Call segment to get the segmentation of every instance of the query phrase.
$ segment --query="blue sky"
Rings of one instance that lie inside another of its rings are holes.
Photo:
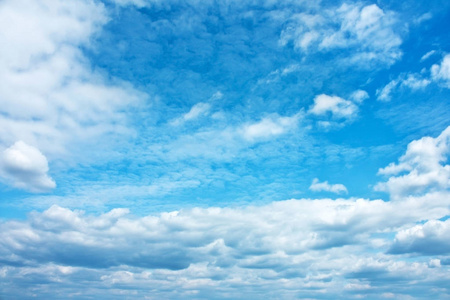
[[[381,299],[444,299],[450,297],[450,168],[448,161],[450,150],[450,5],[445,1],[349,1],[260,1],[56,0],[7,0],[0,3],[0,99],[0,299],[262,299]]]

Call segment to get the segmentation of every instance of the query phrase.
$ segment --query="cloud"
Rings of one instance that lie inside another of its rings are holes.
[[[349,49],[348,56],[343,59],[348,63],[359,65],[363,67],[370,67],[379,64],[390,65],[402,57],[402,53],[399,47],[402,42],[401,37],[393,30],[396,20],[392,12],[385,12],[375,4],[369,5],[363,7],[358,4],[343,4],[337,9],[325,9],[320,13],[315,14],[309,13],[301,13],[293,16],[291,21],[281,35],[280,41],[281,45],[285,45],[292,41],[295,48],[304,53],[315,51],[328,52],[338,49]]]
[[[427,193],[431,191],[446,190],[450,189],[450,165],[446,164],[450,150],[450,127],[447,127],[437,138],[428,137],[424,137],[418,140],[412,141],[408,146],[405,154],[401,157],[398,164],[392,163],[386,167],[379,170],[379,175],[392,175],[387,182],[380,182],[375,186],[375,190],[389,192],[393,199],[401,199],[407,195]]]
[[[260,139],[264,139],[283,134],[292,129],[296,128],[301,114],[297,114],[290,117],[285,117],[275,116],[263,118],[262,120],[255,123],[248,124],[244,126],[239,130],[244,138],[250,141],[254,141]]]
[[[322,182],[318,182],[320,181],[316,178],[315,178],[309,188],[312,191],[316,192],[325,191],[339,194],[342,193],[348,193],[347,188],[342,184],[329,184],[328,181]]]
[[[28,289],[16,289],[17,285],[39,287],[38,295],[42,296],[52,292],[58,283],[58,297],[74,290],[86,297],[100,294],[134,290],[138,293],[131,297],[142,298],[150,293],[161,298],[193,298],[191,292],[195,291],[207,299],[213,292],[216,298],[237,297],[255,298],[258,293],[275,291],[272,298],[289,296],[289,286],[307,290],[313,285],[311,297],[323,294],[345,293],[369,285],[373,293],[400,292],[392,289],[393,281],[405,282],[428,283],[445,274],[443,270],[422,262],[397,260],[396,255],[385,254],[391,232],[404,230],[405,225],[412,225],[423,218],[439,218],[449,213],[446,194],[438,196],[440,200],[429,198],[412,198],[404,202],[386,202],[379,200],[354,199],[318,200],[305,199],[274,202],[261,206],[250,206],[234,208],[192,208],[146,216],[134,216],[126,209],[114,209],[102,215],[92,215],[54,205],[42,213],[33,212],[27,220],[0,222],[0,254],[2,267],[0,273],[8,277],[8,286],[2,286],[2,292],[28,293]],[[413,295],[417,291],[412,288],[401,291]],[[415,273],[420,272],[423,277],[418,278]]]
[[[420,73],[406,73],[401,74],[395,79],[390,81],[387,85],[380,89],[377,89],[376,93],[377,95],[377,100],[382,101],[390,101],[392,97],[392,93],[397,90],[401,88],[408,88],[414,91],[425,88],[433,82],[435,83],[442,84],[445,88],[450,88],[450,55],[446,55],[442,60],[440,65],[434,64],[430,69],[430,76],[424,76],[424,73],[427,72],[424,68]],[[426,59],[435,53],[435,51],[430,51],[421,58],[421,61]]]
[[[177,126],[178,126],[188,121],[194,120],[200,117],[200,116],[204,116],[208,114],[211,108],[211,104],[201,102],[196,104],[190,109],[191,110],[179,118],[176,119],[171,122],[172,125]],[[219,93],[216,97],[221,97]]]
[[[357,103],[361,103],[365,100],[369,98],[369,96],[367,92],[363,90],[355,90],[350,96],[351,100]]]
[[[411,228],[402,230],[396,234],[394,242],[388,252],[395,254],[410,253],[417,253],[425,255],[446,255],[450,254],[450,219],[445,221],[431,220],[423,224],[417,225]]]
[[[435,50],[431,50],[425,54],[421,57],[420,61],[424,61],[431,57],[432,55],[436,54],[436,51]]]
[[[22,141],[18,141],[13,145],[5,150],[3,152],[0,158],[0,176],[4,178],[8,183],[11,182],[13,186],[35,192],[46,192],[56,187],[55,183],[47,173],[49,169],[46,157],[36,148],[27,144]]]
[[[386,102],[391,100],[391,94],[393,90],[395,90],[400,80],[396,79],[391,81],[388,84],[381,89],[378,89],[376,92],[377,96],[377,100],[382,101],[386,101]]]
[[[48,1],[42,0],[30,2],[21,0],[13,1],[2,1],[0,9],[0,44],[9,46],[0,48],[0,149],[12,144],[18,140],[34,145],[44,152],[50,160],[55,159],[85,161],[96,155],[87,155],[86,151],[102,148],[106,152],[117,136],[129,135],[130,131],[127,127],[125,112],[138,104],[146,96],[131,87],[131,85],[116,79],[110,79],[92,68],[82,49],[91,47],[93,38],[109,20],[104,5],[96,1],[84,0],[73,3],[65,1]],[[96,140],[96,147],[85,145]]]
[[[319,116],[327,115],[325,114],[330,113],[333,118],[351,119],[357,115],[358,108],[353,102],[346,100],[337,96],[329,96],[325,94],[320,94],[314,98],[314,103],[307,112]]]
[[[440,64],[441,65],[435,64],[431,67],[431,78],[437,82],[438,82],[442,83],[445,87],[450,88],[450,54],[448,54],[444,56],[444,57]]]
[[[392,97],[392,93],[396,90],[400,88],[408,88],[414,91],[415,90],[423,89],[431,83],[431,79],[425,78],[419,74],[409,73],[411,74],[401,74],[398,78],[391,81],[383,88],[376,91],[377,95],[377,100],[382,101],[390,101]]]

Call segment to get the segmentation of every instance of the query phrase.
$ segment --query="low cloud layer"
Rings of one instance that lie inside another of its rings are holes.
[[[450,213],[448,207],[448,192],[397,202],[370,201],[365,199],[313,200],[306,199],[275,202],[260,207],[191,209],[164,213],[153,216],[138,217],[131,215],[127,209],[115,209],[103,215],[95,216],[63,208],[55,205],[42,213],[32,213],[27,221],[11,221],[0,224],[0,255],[2,259],[1,275],[10,281],[2,281],[3,294],[8,298],[19,285],[31,280],[42,296],[51,296],[53,286],[58,286],[58,297],[68,296],[79,278],[90,278],[78,292],[81,297],[92,297],[107,287],[113,296],[115,290],[124,292],[129,298],[139,298],[145,295],[166,298],[228,298],[254,298],[266,291],[268,298],[293,298],[306,295],[315,298],[324,293],[333,293],[352,297],[361,292],[369,292],[379,296],[388,290],[398,296],[417,293],[415,284],[406,289],[393,289],[393,282],[431,282],[442,287],[440,291],[420,291],[424,295],[438,296],[449,292],[446,286],[438,283],[449,276],[445,268],[432,266],[425,260],[405,262],[395,255],[402,253],[426,253],[425,242],[435,240],[433,245],[446,244],[448,222],[431,221],[419,229],[414,223],[425,218],[434,220]],[[448,247],[429,251],[446,256]],[[392,241],[390,236],[397,231],[396,240]],[[41,281],[35,281],[38,273]],[[277,293],[270,292],[276,286]]]

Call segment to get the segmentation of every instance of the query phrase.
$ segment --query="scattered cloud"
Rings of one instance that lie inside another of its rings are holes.
[[[376,93],[377,93],[377,100],[382,101],[390,101],[392,97],[392,93],[399,88],[408,88],[412,90],[416,90],[423,89],[431,83],[431,79],[425,78],[419,74],[414,74],[401,74],[398,78],[391,81],[384,87],[382,89],[378,89]]]
[[[369,5],[363,7],[358,4],[343,4],[337,9],[325,9],[319,14],[304,13],[296,14],[281,35],[280,44],[285,45],[292,41],[295,48],[304,53],[312,51],[319,51],[326,52],[343,48],[352,50],[344,60],[352,64],[357,64],[363,67],[375,66],[375,64],[381,64],[390,65],[402,57],[402,52],[399,48],[402,42],[401,38],[394,28],[396,21],[394,14],[389,11],[384,11],[375,4]]]
[[[391,175],[387,182],[380,182],[375,186],[375,190],[389,192],[393,200],[401,199],[409,195],[428,193],[433,191],[448,190],[450,187],[450,165],[446,164],[450,150],[450,127],[447,127],[437,138],[428,137],[424,137],[418,140],[412,141],[408,146],[405,154],[399,160],[399,164],[391,163],[386,167],[379,170],[379,175]]]
[[[349,119],[355,117],[358,111],[358,107],[352,102],[344,99],[337,96],[331,96],[324,94],[320,94],[314,98],[314,103],[308,111],[308,113],[319,116],[327,115],[329,112],[333,118],[340,119]]]
[[[176,119],[171,122],[171,125],[176,126],[178,126],[188,121],[191,121],[196,119],[202,116],[205,116],[209,114],[211,108],[211,104],[201,102],[196,104],[190,109],[191,110],[179,118]]]
[[[424,73],[427,72],[424,68],[420,73],[415,73],[401,74],[395,79],[391,81],[384,87],[376,91],[377,96],[377,100],[382,101],[390,101],[392,97],[393,92],[400,88],[408,88],[412,90],[416,90],[423,89],[429,85],[433,82],[440,84],[447,88],[450,88],[450,55],[446,55],[443,59],[440,64],[434,64],[430,69],[430,75],[425,77]],[[424,55],[420,60],[425,60],[436,52],[433,50]]]
[[[35,192],[46,192],[56,187],[55,183],[47,173],[49,170],[47,159],[38,149],[32,146],[28,145],[22,141],[18,141],[13,145],[5,150],[3,152],[0,158],[0,176],[4,178],[7,183],[12,183],[13,186]]]
[[[434,64],[431,68],[431,78],[435,81],[443,84],[445,87],[450,88],[450,54],[446,54],[440,64]]]
[[[431,50],[425,54],[421,57],[420,61],[424,61],[431,57],[432,56],[437,53],[436,50]]]
[[[240,132],[244,138],[250,141],[254,141],[260,139],[264,139],[283,134],[292,129],[296,128],[298,124],[301,115],[300,113],[290,117],[273,116],[264,118],[260,121],[243,126]]]
[[[351,100],[357,103],[361,103],[365,100],[369,98],[369,96],[367,92],[363,90],[355,90],[350,96]]]
[[[323,182],[319,182],[319,178],[315,178],[309,188],[312,191],[316,192],[325,191],[339,194],[342,193],[348,193],[347,188],[342,184],[329,184],[328,181]]]
[[[286,67],[278,69],[269,73],[265,78],[258,80],[258,85],[264,84],[268,84],[278,82],[284,77],[292,73],[297,72],[301,69],[300,65],[296,64],[293,64]]]

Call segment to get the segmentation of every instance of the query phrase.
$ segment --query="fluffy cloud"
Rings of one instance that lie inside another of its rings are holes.
[[[394,254],[407,253],[418,253],[426,255],[441,255],[450,254],[450,220],[443,221],[435,220],[430,220],[424,224],[418,225],[411,228],[399,231],[396,235],[395,240],[389,251]]]
[[[386,12],[374,4],[363,7],[357,4],[344,4],[337,9],[329,10],[324,10],[320,13],[316,14],[301,13],[294,16],[292,21],[282,33],[280,42],[283,46],[292,40],[294,47],[305,53],[313,50],[327,52],[335,49],[346,48],[351,49],[350,53],[351,57],[346,57],[345,61],[353,64],[355,63],[365,67],[374,65],[378,63],[389,65],[392,64],[401,57],[402,53],[399,47],[402,41],[400,37],[394,30],[395,18],[391,12]]]
[[[450,88],[450,54],[447,54],[443,59],[440,64],[440,65],[436,64],[432,66],[431,71],[431,75],[432,79],[438,82],[442,82],[442,84],[448,88]]]
[[[49,177],[47,173],[49,169],[47,159],[38,149],[27,144],[21,141],[19,141],[4,151],[0,157],[0,176],[4,178],[8,183],[11,182],[14,186],[32,191],[33,192],[42,192],[50,190],[56,187],[55,182]]]
[[[348,192],[346,187],[342,184],[329,184],[328,181],[323,182],[319,182],[319,181],[316,177],[309,188],[312,191],[318,192],[321,191],[325,191],[339,194],[340,193],[346,193]]]
[[[268,138],[274,136],[280,135],[294,128],[296,128],[301,115],[302,114],[297,114],[291,117],[284,117],[276,116],[263,118],[262,120],[255,123],[245,125],[240,131],[244,138],[251,141]]]
[[[447,127],[437,138],[428,137],[424,137],[418,140],[412,141],[408,146],[405,154],[399,160],[399,164],[391,163],[386,167],[379,170],[379,174],[384,175],[392,175],[387,182],[378,183],[375,187],[376,190],[389,192],[393,199],[400,199],[408,195],[425,193],[434,191],[447,190],[450,188],[450,165],[446,164],[450,150],[450,127]]]
[[[9,46],[0,48],[0,148],[5,148],[18,140],[34,145],[46,153],[49,159],[74,156],[78,159],[87,159],[90,155],[80,155],[82,151],[69,151],[94,139],[98,142],[101,137],[113,134],[123,134],[128,132],[123,111],[130,105],[134,105],[143,96],[125,83],[104,78],[101,74],[93,71],[80,47],[90,47],[92,38],[108,20],[105,8],[98,1],[84,0],[76,2],[39,0],[31,2],[22,0],[8,1],[0,3],[0,44]],[[105,139],[104,143],[97,143],[98,146],[107,145],[112,139]]]
[[[99,216],[87,215],[81,211],[73,211],[55,205],[41,213],[32,213],[28,220],[4,222],[0,224],[0,255],[2,264],[1,273],[8,277],[8,285],[1,281],[3,293],[19,291],[16,286],[32,283],[40,297],[52,292],[57,283],[59,295],[77,291],[80,297],[92,297],[108,288],[109,297],[117,291],[136,291],[130,298],[142,298],[150,293],[161,298],[195,298],[200,295],[209,299],[213,292],[216,298],[239,297],[254,298],[260,293],[273,291],[271,298],[289,298],[295,285],[296,296],[299,290],[309,291],[311,297],[318,297],[322,294],[340,294],[368,288],[376,295],[389,291],[415,295],[415,288],[392,290],[392,279],[403,281],[428,282],[449,274],[427,263],[398,261],[395,256],[383,254],[390,245],[389,234],[423,218],[439,218],[449,213],[446,194],[440,196],[439,200],[428,198],[416,198],[403,202],[385,202],[378,200],[351,199],[293,200],[270,203],[260,207],[224,208],[213,207],[205,209],[197,208],[141,217],[131,215],[127,209],[116,209]],[[77,279],[86,278],[81,290]],[[31,290],[19,289],[24,295]],[[450,292],[444,289],[441,294]]]
[[[321,116],[331,113],[331,116],[338,119],[349,119],[355,117],[359,108],[352,102],[344,99],[337,96],[331,96],[322,94],[314,97],[314,104],[310,108],[308,112],[315,115]]]

